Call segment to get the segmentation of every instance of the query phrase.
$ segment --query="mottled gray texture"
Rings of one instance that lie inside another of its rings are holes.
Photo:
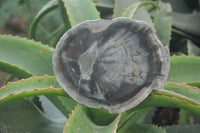
[[[167,78],[170,65],[168,49],[162,45],[151,28],[143,22],[125,18],[118,18],[113,20],[99,20],[87,21],[76,26],[66,32],[58,43],[53,56],[53,65],[55,74],[58,81],[70,96],[80,103],[95,108],[106,108],[112,113],[117,113],[125,111],[135,106],[145,99],[152,90],[158,90],[162,88]]]

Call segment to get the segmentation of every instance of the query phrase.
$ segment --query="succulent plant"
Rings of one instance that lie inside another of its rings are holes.
[[[28,132],[35,133],[105,133],[176,133],[180,132],[185,133],[199,133],[200,121],[200,101],[199,97],[200,91],[200,58],[196,54],[200,52],[198,48],[200,40],[198,29],[199,25],[199,8],[197,0],[188,2],[180,0],[167,2],[157,1],[120,0],[89,0],[49,0],[37,14],[30,26],[29,33],[29,39],[8,35],[0,35],[0,85],[4,85],[0,88],[0,133]],[[11,0],[1,2],[4,8],[6,3],[16,3],[13,5],[7,4],[7,10],[16,7],[20,4]],[[19,1],[31,7],[37,1]],[[32,17],[36,9],[27,8],[28,12]],[[174,55],[170,57],[170,72],[169,69],[169,54],[166,47],[170,48],[170,55]],[[188,54],[179,56],[175,55],[178,52]],[[54,53],[54,67],[51,61]],[[61,12],[62,20],[58,14],[57,11]],[[14,82],[10,82],[17,78],[20,80]],[[67,32],[61,39],[60,38],[67,30]],[[114,20],[101,20],[106,18]],[[56,50],[54,48],[59,40]],[[105,108],[107,109],[94,109],[96,108]],[[1,11],[5,12],[3,7]],[[119,114],[110,114],[120,112]],[[32,10],[33,14],[29,13]],[[47,43],[50,45],[43,45]],[[5,77],[1,75],[8,75]],[[27,122],[27,115],[29,119]],[[167,79],[168,70],[169,74]]]
[[[153,31],[148,25],[141,21],[138,21],[127,18],[119,18],[112,20],[99,20],[87,21],[80,24],[67,31],[62,37],[58,43],[53,56],[53,65],[55,74],[58,81],[70,96],[80,103],[95,108],[106,108],[112,113],[117,113],[125,111],[135,106],[145,99],[152,90],[158,90],[163,87],[168,75],[170,65],[168,48],[163,46]]]

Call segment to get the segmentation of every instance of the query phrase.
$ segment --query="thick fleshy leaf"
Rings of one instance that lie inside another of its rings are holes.
[[[37,96],[39,97],[39,102],[40,100],[42,109],[44,112],[48,117],[48,118],[55,119],[63,119],[65,120],[66,118],[61,112],[57,107],[56,109],[56,106],[46,97],[42,95],[41,96]]]
[[[69,117],[68,116],[74,108],[77,103],[76,101],[75,101],[70,97],[68,95],[64,90],[60,88],[59,84],[57,82],[56,78],[53,76],[45,76],[41,77],[34,77],[17,81],[18,82],[12,82],[1,88],[0,89],[0,104],[1,104],[10,100],[13,100],[19,98],[30,96],[41,95],[45,95],[59,110],[60,111],[67,117]],[[44,103],[42,103],[44,110],[48,108],[47,107],[45,107],[49,105],[44,105]],[[48,115],[48,112],[44,112],[47,113]]]
[[[200,114],[200,105],[199,98],[200,90],[196,88],[189,86],[185,85],[181,86],[180,84],[174,84],[168,83],[170,84],[166,84],[163,90],[158,91],[154,91],[149,95],[147,99],[146,99],[140,104],[135,108],[132,110],[134,110],[146,107],[174,107],[184,109],[193,113],[195,113]],[[184,90],[181,90],[182,89]]]
[[[180,56],[172,56],[170,60],[171,65],[170,70],[168,77],[168,82],[180,83],[185,82],[189,82],[200,81],[200,57],[192,56],[187,56],[184,55]]]
[[[155,28],[152,20],[150,15],[145,8],[146,7],[141,7],[136,13],[134,19],[143,21],[146,22],[155,32]]]
[[[73,109],[74,111],[74,109],[77,104],[77,102],[70,97],[68,96],[55,96],[55,94],[51,94],[53,95],[45,95],[54,105],[55,107],[56,105],[57,110],[58,108],[60,112],[67,118],[69,117],[69,113],[70,115]]]
[[[20,69],[24,69],[29,73],[31,73],[37,76],[41,76],[45,74],[52,75],[54,75],[52,68],[52,55],[54,50],[53,49],[38,42],[37,42],[23,38],[16,37],[4,35],[2,36],[0,36],[0,61],[4,62],[4,64],[7,63],[13,66],[17,66]],[[6,70],[4,67],[5,72],[13,72],[10,70]],[[2,68],[2,64],[0,64],[1,66]]]
[[[123,13],[123,11],[124,13],[126,9],[131,5],[137,2],[139,2],[139,0],[115,0],[114,11],[113,18],[121,17]]]
[[[173,26],[177,27],[176,28],[181,30],[182,31],[189,33],[193,35],[197,35],[200,36],[200,12],[186,13],[180,13],[174,12],[172,13],[173,21]]]
[[[200,109],[199,107],[200,103],[198,103],[197,99],[193,98],[193,94],[195,98],[197,96],[199,95],[199,90],[196,90],[196,88],[192,88],[189,86],[185,85],[173,84],[170,83],[165,85],[165,90],[157,91],[152,92],[150,96],[143,102],[137,107],[132,109],[127,112],[122,113],[122,115],[120,121],[122,121],[122,122],[119,126],[119,131],[117,132],[131,132],[135,131],[140,132],[144,131],[142,129],[144,128],[146,132],[154,130],[154,128],[157,128],[150,125],[144,125],[136,124],[133,122],[138,122],[148,109],[146,110],[147,107],[168,106],[182,108],[189,111],[200,114]],[[85,120],[82,118],[78,118],[84,115],[82,114],[78,115],[79,111],[76,115],[72,115],[69,120],[68,123],[74,122],[72,125],[71,124],[66,126],[66,133],[67,131],[70,133],[71,129],[75,132],[78,132],[75,130],[81,130],[82,132],[82,123],[85,123],[80,120]],[[159,130],[159,132],[163,132],[165,131],[160,128],[159,129],[155,129],[155,130]],[[72,126],[76,121],[78,126]],[[91,131],[90,127],[87,128]],[[141,107],[143,111],[137,109],[141,109]],[[85,127],[87,127],[86,124]]]
[[[175,34],[179,34],[184,37],[191,40],[192,41],[199,47],[200,47],[200,37],[198,36],[193,35],[189,33],[185,32],[180,29],[173,27],[172,28],[172,32],[177,33]],[[172,17],[172,19],[173,19],[173,18]]]
[[[114,8],[114,0],[93,0],[93,1],[96,6],[110,8]]]
[[[137,2],[133,4],[130,6],[129,7],[122,15],[122,17],[125,17],[134,18],[134,17],[136,13],[140,7],[148,5],[152,5],[158,8],[160,7],[154,2],[152,1],[144,1],[142,2]]]
[[[195,124],[200,123],[200,116],[198,114],[192,113],[188,111],[181,109],[179,113],[179,118],[178,123],[183,125],[184,124]]]
[[[178,123],[181,124],[194,124],[190,122],[195,122],[190,120],[190,119],[192,115],[193,114],[189,112],[182,109],[181,108],[179,112],[179,116]]]
[[[155,111],[157,111],[157,107],[152,107],[154,108],[150,108],[146,113],[144,117],[143,124],[148,124],[152,123],[152,119],[155,115]]]
[[[26,78],[33,75],[41,76],[45,74],[52,75],[54,75],[52,68],[52,55],[54,50],[51,48],[40,43],[30,40],[22,38],[9,36],[0,36],[0,60],[4,61],[3,65],[0,62],[0,68],[6,72],[10,73],[20,78]],[[71,108],[73,108],[73,104],[71,104],[70,108],[67,107],[70,107],[66,104],[67,102],[66,101],[70,101],[69,98],[63,97],[48,96],[49,100],[54,103],[54,105],[58,107],[61,112],[66,116],[70,113],[71,113]],[[40,92],[41,95],[44,92]],[[66,103],[61,102],[65,100],[65,102]],[[67,111],[69,113],[66,113],[66,109]],[[7,64],[6,67],[4,64]],[[32,93],[29,94],[32,95]],[[12,67],[7,67],[10,66]],[[12,69],[7,69],[10,68]],[[17,74],[15,73],[18,72]],[[61,99],[63,100],[58,100]]]
[[[127,17],[138,20],[144,21],[155,31],[154,25],[151,18],[149,14],[143,6],[148,5],[152,5],[158,8],[160,7],[154,2],[150,1],[145,1],[143,2],[136,2],[130,6],[129,7],[122,15],[122,17]]]
[[[179,12],[184,13],[191,12],[192,11],[189,6],[189,4],[187,4],[187,1],[181,0],[171,0],[169,1],[171,5],[174,12]]]
[[[66,10],[65,5],[64,7],[64,2],[62,0],[58,0],[59,5],[62,18],[63,18],[63,21],[65,25],[65,29],[68,30],[70,27],[71,29],[71,27],[68,16]]]
[[[9,83],[5,86],[1,88],[0,89],[0,104],[13,99],[20,98],[28,96],[40,95],[51,94],[67,96],[69,97],[65,92],[63,89],[61,89],[54,76],[45,76],[43,77],[34,77],[27,79],[25,79],[14,82]]]
[[[155,15],[154,22],[155,27],[156,31],[156,33],[158,37],[163,44],[163,45],[168,46],[169,46],[169,43],[171,39],[171,32],[172,22],[172,18],[171,16],[167,16],[167,14],[168,14],[172,11],[171,7],[169,3],[165,3],[160,1],[159,3],[160,9],[158,10],[157,11]]]
[[[70,116],[71,117],[67,120],[67,124],[64,128],[64,133],[75,133],[79,132],[84,133],[116,133],[117,128],[120,118],[121,115],[120,115],[110,124],[106,126],[103,126],[97,125],[90,120],[82,106],[78,105],[75,109]]]
[[[84,106],[85,108],[84,107],[85,112],[92,122],[93,122],[98,125],[105,126],[110,124],[118,115],[119,114],[111,114],[105,109],[99,109],[91,108]],[[121,122],[121,119],[120,120]]]
[[[189,98],[195,101],[200,103],[200,89],[196,87],[192,87],[188,85],[185,83],[179,84],[171,83],[167,83],[166,85],[165,83],[164,89],[167,90],[172,91],[178,94],[180,94],[187,97],[188,98]]]
[[[187,45],[188,55],[191,55],[200,56],[200,48],[199,47],[194,44],[196,43],[191,42],[193,41],[187,40]]]
[[[5,72],[10,73],[14,76],[18,77],[19,79],[23,78],[27,78],[33,76],[33,74],[28,72],[22,68],[20,68],[14,65],[11,65],[7,63],[0,61],[0,70]]]
[[[10,74],[8,74],[1,71],[0,71],[0,74],[1,74],[0,85],[2,87],[4,85],[8,84],[8,82],[14,81],[17,80],[17,78]],[[3,77],[3,80],[2,80],[2,77]],[[4,75],[4,74],[6,74]],[[7,75],[7,76],[6,76]],[[4,76],[5,76],[5,77]]]
[[[182,124],[189,124],[200,123],[200,116],[196,114],[192,113],[188,111],[182,110],[180,110],[179,115],[179,123]],[[192,93],[194,93],[195,93],[194,96],[195,99],[198,99],[199,102],[199,98],[198,94],[200,94],[199,90],[200,88],[200,82],[190,82],[186,84],[192,86],[197,87],[193,89],[193,91],[186,95],[190,95],[190,97],[193,97],[193,94]],[[186,87],[185,89],[187,89]]]
[[[51,11],[57,8],[58,7],[58,3],[57,0],[53,0],[49,1],[45,6],[44,4],[44,7],[40,9],[40,10],[32,22],[31,27],[30,25],[29,38],[33,39],[31,38],[35,39],[36,35],[36,29],[39,22],[43,17]]]
[[[70,21],[72,26],[74,26],[84,21],[89,20],[100,19],[99,13],[97,11],[95,6],[92,2],[92,0],[65,0],[63,1],[67,11],[68,15]]]
[[[176,125],[165,127],[164,128],[166,129],[167,133],[199,133],[200,129],[200,124],[193,124],[195,125],[191,124],[192,125],[187,124],[189,125]]]
[[[128,111],[122,113],[122,116],[121,116],[118,128],[117,132],[118,131],[119,133],[123,133],[129,131],[129,130],[135,123],[139,123],[142,124],[145,117],[145,115],[148,111],[149,110],[151,109],[149,108],[143,108],[145,109],[132,110],[132,109]]]
[[[190,111],[194,113],[200,114],[200,110],[199,95],[200,91],[197,88],[185,85],[173,84],[166,84],[165,86],[165,90],[157,91],[153,91],[147,99],[146,99],[140,104],[135,108],[129,111],[134,111],[138,109],[150,107],[165,106],[176,107],[184,109]],[[21,97],[37,95],[43,94],[47,94],[62,95],[66,96],[73,101],[62,89],[59,89],[59,86],[55,78],[56,77],[34,77],[36,78],[31,78],[27,80],[23,80],[13,83],[11,83],[4,87],[0,89],[1,99],[1,103],[5,102],[9,100],[14,99]],[[70,108],[72,109],[75,105],[70,106],[70,99],[69,101],[65,101],[65,103],[69,103]]]
[[[116,133],[166,133],[166,131],[160,127],[155,126],[150,124],[145,124],[131,123],[133,124],[128,127],[127,128],[125,131],[122,132],[120,131]],[[126,124],[125,126],[127,126]]]
[[[200,90],[200,82],[188,82],[190,83],[186,83],[191,86],[198,87]]]
[[[15,100],[8,102],[5,104],[0,105],[0,132],[3,133],[29,133],[27,132],[36,133],[62,133],[63,129],[63,125],[67,122],[60,119],[60,120],[53,121],[48,118],[40,111],[39,111],[33,103],[27,100],[22,99],[18,99],[16,100]]]
[[[55,36],[53,37],[51,41],[50,46],[55,48],[57,44],[57,43],[62,36],[67,30],[64,24],[63,26],[59,27],[58,31],[57,31]]]

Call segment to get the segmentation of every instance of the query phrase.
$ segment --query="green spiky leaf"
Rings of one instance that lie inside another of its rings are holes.
[[[67,28],[63,25],[64,26],[60,26],[57,30],[55,35],[52,39],[51,44],[50,42],[50,46],[55,48],[58,42],[62,36],[67,30]]]
[[[165,127],[165,128],[167,132],[168,133],[199,133],[200,129],[200,124],[195,124],[193,125],[176,125]]]
[[[59,5],[61,14],[63,19],[63,21],[65,25],[65,30],[67,30],[71,28],[71,27],[68,16],[66,10],[65,5],[64,7],[64,2],[62,0],[58,0]]]
[[[46,96],[54,105],[58,110],[59,108],[59,110],[67,119],[69,116],[70,113],[71,115],[72,109],[73,111],[76,105],[78,103],[70,97],[66,96],[56,96],[53,94],[49,95],[46,95]]]
[[[119,114],[111,114],[105,109],[98,109],[85,107],[85,109],[84,107],[85,112],[92,122],[93,122],[98,125],[105,126],[111,123],[118,115]]]
[[[158,10],[157,11],[155,15],[154,22],[155,27],[156,31],[156,33],[158,37],[163,44],[163,45],[168,46],[169,46],[169,43],[171,39],[171,33],[172,21],[172,17],[167,15],[172,11],[171,7],[169,3],[165,3],[160,1],[159,3],[160,9]]]
[[[122,17],[128,17],[133,19],[136,13],[139,9],[140,7],[148,5],[152,5],[156,7],[156,8],[160,8],[159,7],[155,2],[149,1],[142,1],[144,2],[139,2],[135,3],[130,6],[129,7],[122,15]]]
[[[139,0],[122,0],[124,1],[120,0],[115,0],[114,9],[113,19],[114,18],[121,17],[123,12],[125,12],[126,9],[131,5],[137,2],[139,2]]]
[[[168,83],[166,84],[165,84],[164,88],[169,91],[172,91],[178,94],[180,94],[187,97],[188,98],[193,99],[195,101],[200,103],[200,96],[199,98],[200,94],[200,89],[196,87],[192,87],[187,85],[188,84],[183,83],[183,84]]]
[[[113,8],[114,6],[114,0],[93,0],[93,1],[96,6],[109,8]]]
[[[127,17],[138,20],[144,21],[155,31],[154,25],[151,18],[149,14],[143,6],[150,5],[152,5],[156,7],[156,8],[160,8],[159,7],[155,2],[149,1],[144,1],[142,2],[137,2],[133,4],[126,10],[125,11],[122,15],[122,17]]]
[[[61,95],[68,96],[63,89],[61,89],[54,76],[45,76],[43,77],[34,77],[27,79],[20,80],[16,82],[13,82],[9,83],[5,86],[1,88],[0,89],[0,103],[4,103],[5,102],[13,99],[20,98],[28,96],[38,95],[49,94]]]
[[[200,48],[194,43],[190,40],[187,40],[187,49],[188,55],[200,56]]]
[[[193,34],[191,35],[196,35],[200,36],[200,30],[199,32],[200,26],[200,14],[199,12],[187,13],[180,13],[174,12],[172,13],[173,21],[173,26],[180,30],[185,32],[188,33]]]
[[[185,110],[181,109],[179,113],[179,118],[178,123],[183,125],[184,124],[195,124],[200,123],[200,116],[199,115]]]
[[[199,98],[200,90],[196,88],[187,85],[179,84],[169,83],[164,86],[165,89],[158,91],[154,91],[140,104],[133,109],[134,110],[149,107],[174,107],[184,109],[190,111],[194,113],[200,114],[200,105]]]
[[[24,69],[29,73],[33,74],[37,76],[41,76],[45,74],[52,75],[50,76],[54,75],[52,68],[52,55],[54,50],[51,48],[40,43],[30,40],[23,38],[16,37],[3,35],[4,36],[0,36],[0,61],[4,62],[4,64],[7,63],[13,66],[17,66],[20,69]],[[11,71],[4,68],[4,70],[8,70],[6,72],[11,72]],[[1,63],[1,67],[3,67]],[[12,71],[13,73],[11,74],[15,73]]]
[[[124,131],[123,132],[119,131],[118,133],[165,133],[167,132],[160,127],[155,126],[150,124],[144,124],[132,123],[132,125],[131,125]]]
[[[194,87],[182,84],[180,84],[182,85],[169,83],[164,86],[165,90],[158,91],[154,91],[140,104],[136,107],[131,110],[128,113],[132,114],[132,111],[149,107],[156,107],[161,106],[176,107],[184,109],[190,111],[194,113],[200,114],[200,110],[199,95],[200,91]],[[63,89],[60,89],[55,77],[50,77],[44,76],[46,77],[36,77],[25,80],[23,80],[13,83],[11,83],[4,87],[0,89],[0,101],[1,103],[14,99],[22,97],[38,95],[45,94],[63,95],[67,97],[69,100],[64,101],[66,105],[70,106],[69,107],[69,113],[74,106],[75,106],[76,102],[73,103],[75,104],[71,104],[72,99],[65,93]],[[140,113],[142,113],[141,110]],[[63,109],[66,110],[68,109]],[[122,125],[124,124],[119,124]]]
[[[64,119],[64,120],[68,117],[65,117],[59,109],[46,97],[42,95],[40,95],[39,97],[38,95],[39,101],[41,104],[42,109],[43,111],[49,118],[54,119]],[[65,114],[67,112],[66,110]]]
[[[191,10],[188,3],[186,2],[188,1],[178,0],[171,0],[169,1],[172,7],[174,13],[175,12],[183,12],[181,13],[187,12],[191,12]]]
[[[68,15],[70,21],[72,26],[74,26],[84,21],[89,20],[100,19],[99,13],[97,11],[95,6],[92,2],[91,0],[65,0],[63,1],[67,11]]]
[[[28,72],[22,68],[20,68],[14,65],[12,65],[8,63],[6,63],[2,61],[0,61],[0,70],[4,72],[10,73],[14,76],[18,77],[19,79],[26,78],[33,76],[33,74],[29,72]]]
[[[40,10],[32,22],[31,27],[30,25],[29,38],[33,39],[31,38],[35,39],[36,35],[36,29],[39,22],[43,17],[51,11],[57,8],[58,7],[58,3],[57,0],[52,0],[50,1],[45,5]]]
[[[200,57],[192,56],[187,56],[184,55],[180,56],[173,56],[170,58],[170,62],[171,66],[170,67],[170,71],[168,77],[168,82],[180,83],[185,82],[189,82],[200,81]]]
[[[114,133],[116,132],[118,123],[120,119],[120,114],[113,122],[106,126],[103,126],[97,125],[91,121],[84,110],[82,106],[78,105],[75,109],[70,116],[71,117],[67,120],[67,124],[64,128],[64,133],[75,133],[79,132],[84,133]]]
[[[53,76],[45,76],[41,77],[34,77],[17,81],[18,82],[12,82],[1,88],[0,89],[0,104],[4,103],[8,101],[12,100],[29,96],[42,95],[46,95],[49,100],[53,102],[56,107],[67,117],[69,113],[71,113],[72,110],[77,103],[70,97],[68,95],[63,89],[61,89],[55,77]]]
[[[50,119],[37,108],[36,107],[33,103],[27,100],[22,99],[18,99],[5,103],[7,104],[0,105],[0,131],[3,133],[23,133],[27,132],[36,133],[62,133],[63,129],[62,127],[66,122],[67,121],[59,120],[52,120]]]
[[[140,109],[136,110],[132,109],[128,111],[122,113],[122,115],[119,123],[118,130],[119,133],[127,132],[132,125],[133,127],[133,124],[138,123],[142,124],[143,121],[145,117],[144,117],[148,110],[150,110],[150,108],[143,108],[145,109]]]
[[[191,86],[198,87],[200,90],[200,82],[188,82],[190,83],[186,83]]]

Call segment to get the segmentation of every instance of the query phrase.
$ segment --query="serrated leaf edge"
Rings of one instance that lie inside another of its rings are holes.
[[[166,82],[166,84],[171,85],[181,86],[182,88],[182,86],[185,87],[186,87],[197,90],[198,91],[200,91],[200,89],[197,87],[188,85],[187,83],[176,83],[170,82]],[[191,83],[193,83],[192,81]],[[198,83],[197,81],[196,83]],[[190,82],[189,81],[189,83],[190,83]]]
[[[70,115],[69,113],[69,117],[70,118],[66,119],[66,125],[63,126],[63,130],[64,128],[63,133],[67,132],[66,131],[65,129],[67,129],[65,128],[69,126],[68,122],[71,117],[73,117],[79,105],[80,104],[77,104],[74,109],[74,111],[73,109]]]
[[[63,90],[65,89],[59,88],[57,88],[53,86],[51,86],[46,88],[41,89],[37,89],[37,88],[30,91],[23,91],[19,93],[12,93],[8,95],[7,96],[0,99],[0,104],[5,102],[7,98],[8,101],[10,97],[19,96],[22,94],[29,94],[31,92],[41,92],[42,95],[42,92],[47,92],[48,90],[52,92],[53,91],[59,91],[55,93],[58,95],[64,95],[67,93]],[[49,76],[45,74],[45,75],[40,77],[34,76],[31,77],[26,79],[22,79],[14,82],[9,82],[4,86],[0,88],[0,90],[6,88],[11,85],[16,84],[21,82],[26,81],[33,79],[39,79],[48,78],[46,77],[51,78],[55,78],[55,76]]]
[[[46,46],[50,48],[48,49],[54,50],[54,48],[52,48],[49,44],[45,44],[45,45],[40,41],[36,41],[36,40],[32,38],[32,39],[26,37],[22,37],[18,35],[5,34],[1,34],[0,37],[4,36],[9,37],[17,38],[26,40],[30,41],[34,41],[32,42],[37,43],[43,46]]]
[[[200,109],[200,103],[199,103],[192,99],[189,99],[189,98],[182,95],[177,94],[173,94],[173,96],[172,97],[162,94],[165,93],[167,92],[162,92],[161,90],[162,93],[161,95],[153,93],[150,95],[157,97],[163,97],[172,99],[182,103],[184,103],[194,107]],[[187,99],[187,100],[191,100],[190,101],[195,103],[199,105],[199,106],[192,104],[191,103],[184,100],[182,100],[176,97],[174,96],[176,96]]]
[[[115,125],[114,132],[112,133],[117,133],[118,126],[122,115],[122,113],[120,113],[117,119],[117,121]]]
[[[9,65],[15,68],[28,74],[31,76],[33,76],[35,75],[27,71],[23,68],[20,67],[16,65],[11,64],[7,62],[1,61],[0,59],[0,63],[5,63],[3,64]]]
[[[56,78],[55,76],[50,76],[46,74],[42,75],[44,76],[33,76],[29,78],[19,80],[12,82],[8,82],[8,84],[0,88],[1,89],[6,87],[11,84],[20,83],[18,82],[26,81],[32,79],[46,78],[48,77],[51,78],[49,77]]]

